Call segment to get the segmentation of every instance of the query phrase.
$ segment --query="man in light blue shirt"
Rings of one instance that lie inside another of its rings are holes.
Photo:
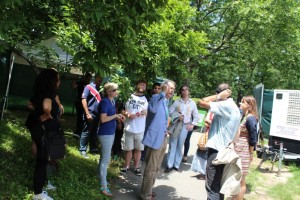
[[[224,200],[224,195],[220,193],[221,185],[221,180],[223,172],[224,165],[212,165],[212,162],[216,157],[219,151],[223,151],[234,139],[236,134],[238,131],[240,123],[240,113],[239,109],[231,97],[231,91],[229,85],[225,83],[221,83],[218,87],[216,91],[216,95],[209,96],[204,98],[199,101],[199,106],[205,108],[209,109],[214,115],[210,128],[208,136],[208,141],[206,145],[208,149],[207,167],[206,174],[206,182],[207,200]]]
[[[146,123],[144,138],[143,137],[142,143],[148,147],[146,154],[145,161],[146,164],[143,177],[140,196],[142,200],[151,200],[156,194],[152,190],[164,156],[166,150],[167,144],[166,140],[169,114],[168,107],[169,100],[174,94],[175,86],[175,82],[170,80],[166,80],[161,84],[162,92],[158,94],[153,95],[149,102]]]

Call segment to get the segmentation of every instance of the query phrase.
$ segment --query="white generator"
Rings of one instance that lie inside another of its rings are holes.
[[[289,152],[300,153],[300,90],[274,90],[273,102],[271,123],[270,128],[270,138],[271,144],[274,148],[278,148],[281,141],[283,143],[283,147]]]

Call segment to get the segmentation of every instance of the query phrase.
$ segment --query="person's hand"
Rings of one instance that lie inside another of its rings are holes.
[[[211,123],[211,120],[205,120],[205,125],[206,127],[210,127]]]
[[[60,115],[64,114],[64,108],[62,104],[61,103],[59,107],[60,113]]]
[[[221,92],[217,95],[221,100],[224,100],[231,96],[231,90],[229,89],[227,89]]]
[[[169,88],[169,85],[167,84],[165,85],[163,85],[161,89],[161,91],[166,93]]]
[[[132,113],[130,114],[129,114],[128,118],[130,119],[134,119],[138,116],[137,115]]]
[[[186,127],[186,128],[188,131],[192,131],[194,127],[194,125],[192,124],[188,124]]]
[[[126,117],[122,114],[118,114],[118,118],[116,119],[118,119],[122,122],[124,122],[125,118]]]
[[[184,118],[184,116],[182,115],[177,119],[180,121],[182,121]]]
[[[253,153],[250,153],[250,163],[253,159]]]
[[[88,121],[94,120],[93,119],[93,118],[91,114],[89,113],[90,114],[86,114],[86,117]]]
[[[142,115],[147,115],[147,110],[143,110],[139,113]]]

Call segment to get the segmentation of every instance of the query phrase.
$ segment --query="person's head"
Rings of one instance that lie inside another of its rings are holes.
[[[183,98],[188,97],[189,97],[190,91],[189,92],[189,87],[186,85],[182,85],[179,89],[180,96]]]
[[[216,90],[216,94],[218,94],[225,90],[230,89],[231,89],[229,85],[230,84],[225,83],[221,83],[217,88]]]
[[[90,82],[92,78],[92,74],[88,72],[86,72],[83,78],[86,83],[89,83]]]
[[[136,92],[142,94],[146,92],[147,88],[147,82],[144,80],[139,80],[138,82],[137,80],[136,87]]]
[[[165,92],[167,100],[168,99],[170,99],[174,94],[174,92],[176,87],[176,83],[174,81],[170,80],[164,80],[166,81],[162,82],[161,87],[163,92]]]
[[[119,92],[118,91],[118,86],[117,84],[112,82],[109,82],[105,84],[104,87],[104,95],[109,98],[112,98],[117,97]]]
[[[100,85],[102,81],[102,79],[99,73],[96,73],[95,76],[95,83],[97,86],[101,86]]]
[[[240,104],[240,109],[244,111],[243,112],[245,115],[250,114],[251,114],[257,118],[258,117],[257,114],[257,106],[255,98],[252,96],[244,96],[241,101]]]
[[[161,92],[161,87],[160,83],[154,83],[152,87],[152,94],[157,94]]]
[[[39,74],[37,76],[35,80],[34,87],[34,94],[37,95],[42,94],[46,92],[56,92],[60,84],[60,80],[58,71],[54,69],[45,69]]]

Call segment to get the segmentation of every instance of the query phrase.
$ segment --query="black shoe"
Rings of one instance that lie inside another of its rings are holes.
[[[168,168],[168,167],[163,171],[166,173],[168,173],[172,171],[172,168]]]
[[[179,168],[173,167],[174,170],[180,173],[182,172]]]

